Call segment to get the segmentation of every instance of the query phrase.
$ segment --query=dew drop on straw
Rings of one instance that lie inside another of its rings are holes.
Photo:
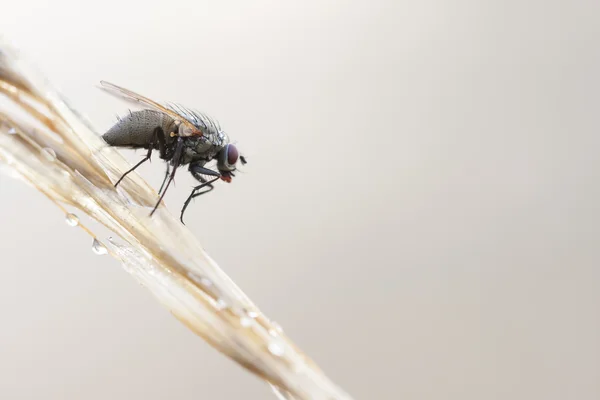
[[[242,327],[250,327],[253,323],[254,322],[252,318],[246,317],[241,317],[240,319],[240,323]]]
[[[224,299],[220,298],[216,301],[216,307],[218,310],[222,310],[228,307],[228,304]]]
[[[284,353],[284,349],[282,345],[279,341],[274,340],[269,343],[268,348],[269,352],[274,355],[277,356],[282,356]]]
[[[43,154],[46,159],[51,162],[56,160],[56,154],[54,150],[48,147],[47,147],[43,149]]]
[[[213,284],[211,280],[205,277],[201,277],[203,278],[200,278],[200,282],[203,286],[208,287],[212,286],[212,284]]]
[[[100,255],[104,255],[108,253],[106,247],[95,238],[94,238],[92,246],[92,251],[97,254]]]
[[[283,331],[283,330],[279,324],[275,322],[271,322],[272,328],[268,331],[271,336],[275,337],[282,333]]]
[[[211,286],[213,284],[211,280],[205,277],[202,277],[194,273],[191,272],[187,274],[193,281],[207,288]]]
[[[15,128],[11,127],[7,132],[8,134],[13,135],[17,134],[17,132]]]
[[[75,214],[69,213],[68,215],[67,213],[65,220],[68,225],[74,227],[78,225],[79,224],[79,220],[77,216]]]

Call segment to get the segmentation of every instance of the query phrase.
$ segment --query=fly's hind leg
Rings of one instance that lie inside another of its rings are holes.
[[[130,169],[121,176],[114,185],[115,189],[118,185],[125,177],[127,175],[133,171],[145,162],[151,160],[152,153],[155,143],[158,144],[159,152],[162,159],[166,156],[166,140],[162,128],[156,127],[153,134],[153,139],[149,145],[148,151],[146,155],[143,159]]]
[[[183,216],[185,211],[192,199],[204,194],[208,193],[214,189],[213,183],[221,177],[219,173],[204,167],[199,164],[195,164],[193,163],[189,165],[189,170],[196,179],[201,182],[201,185],[196,186],[185,202],[183,207],[181,211],[180,220],[184,225]],[[210,180],[206,180],[201,174],[212,176],[216,177]],[[207,189],[202,191],[199,190],[205,188]]]

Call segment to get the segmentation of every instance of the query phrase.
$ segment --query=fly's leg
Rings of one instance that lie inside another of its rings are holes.
[[[190,164],[189,169],[191,173],[197,180],[201,182],[201,185],[196,186],[185,202],[183,207],[181,211],[180,220],[185,226],[185,224],[183,221],[183,216],[185,211],[192,199],[201,195],[209,192],[214,189],[213,183],[220,178],[220,174],[214,171],[203,167],[198,164]],[[215,178],[208,180],[201,176],[201,174],[215,176]],[[199,192],[199,190],[204,188],[208,188],[206,190]]]
[[[167,166],[164,179],[162,183],[158,192],[159,196],[160,195],[167,180],[169,176],[170,170],[170,166],[168,162],[167,165]]]
[[[204,183],[195,187],[190,195],[187,199],[181,211],[180,220],[184,226],[183,217],[184,213],[192,199],[208,192],[212,191],[215,187],[211,184],[220,178],[217,177],[209,181],[204,180]],[[198,193],[196,192],[205,187],[208,189]]]
[[[151,146],[148,150],[147,154],[143,159],[130,169],[122,175],[119,179],[114,185],[115,189],[119,184],[125,177],[126,176],[137,168],[145,162],[151,159],[152,148]]]
[[[160,154],[162,159],[166,154],[166,142],[163,130],[159,127],[154,129],[153,139],[149,146],[148,151],[146,155],[143,159],[130,169],[121,176],[114,185],[115,189],[121,181],[125,178],[125,176],[132,172],[141,165],[145,162],[151,160],[151,157],[154,145],[156,142],[158,145]]]
[[[180,166],[183,150],[183,138],[178,138],[174,154],[172,161],[173,163],[173,169],[167,182],[166,186],[164,190],[160,196],[150,215],[151,217],[161,202],[165,195],[170,185],[174,179],[177,168]]]
[[[166,143],[165,135],[161,128],[157,128],[158,132],[157,131],[156,137],[158,141],[158,145],[160,154],[160,158],[166,160],[168,157]],[[170,170],[170,166],[168,162],[166,164],[167,168],[166,169],[165,176],[158,192],[159,196],[160,195],[167,180],[169,176]]]
[[[154,137],[156,140],[158,145],[159,153],[161,159],[166,159],[167,157],[167,149],[165,133],[161,127],[156,127],[154,133]]]

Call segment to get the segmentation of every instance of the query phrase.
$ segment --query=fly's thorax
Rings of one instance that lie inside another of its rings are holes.
[[[203,136],[201,137],[187,137],[184,142],[183,163],[186,164],[198,160],[212,160],[223,147],[217,146],[212,142]]]

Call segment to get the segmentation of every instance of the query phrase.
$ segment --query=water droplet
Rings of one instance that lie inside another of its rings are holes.
[[[212,286],[213,283],[212,282],[210,279],[203,277],[200,280],[200,282],[203,286],[208,287]]]
[[[253,319],[246,317],[242,317],[240,320],[240,324],[244,327],[249,327],[254,323]]]
[[[257,318],[259,315],[260,314],[256,311],[248,311],[248,317],[252,318],[253,319]]]
[[[222,310],[228,307],[228,303],[223,299],[219,298],[216,303],[216,307],[218,310]]]
[[[103,255],[108,253],[108,252],[105,246],[95,238],[94,238],[93,242],[92,247],[93,252],[99,255]]]
[[[17,134],[17,132],[15,128],[11,127],[7,132],[8,134],[13,135]]]
[[[49,161],[55,161],[56,159],[56,154],[54,150],[50,148],[47,147],[43,149],[43,154],[45,158]]]
[[[272,328],[268,331],[271,336],[275,337],[282,333],[283,331],[283,330],[279,324],[277,322],[271,321],[271,324]]]
[[[188,275],[193,281],[207,288],[213,285],[212,281],[206,277],[202,277],[192,272],[189,272]]]
[[[271,353],[272,354],[276,356],[282,356],[284,353],[284,348],[280,342],[276,341],[271,341],[268,346],[268,349]]]
[[[74,214],[70,213],[66,215],[66,223],[70,226],[74,227],[78,225],[79,224],[79,220],[77,216]]]

